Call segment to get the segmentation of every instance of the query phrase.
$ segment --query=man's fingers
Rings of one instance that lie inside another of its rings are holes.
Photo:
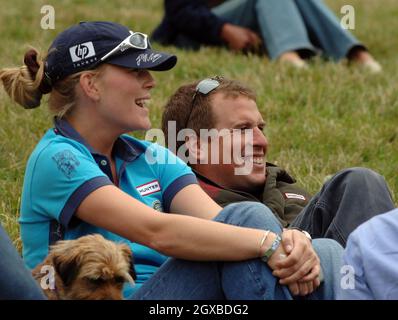
[[[310,272],[301,279],[300,278],[299,282],[304,282],[313,281],[317,279],[318,279],[319,282],[320,268],[319,264],[317,264]]]
[[[279,278],[283,279],[288,277],[294,274],[300,269],[301,265],[297,264],[294,265],[288,268],[279,269],[275,269],[273,272],[273,275]]]
[[[293,283],[288,286],[290,291],[293,296],[295,296],[299,294],[300,293],[299,288],[299,287],[298,283]]]
[[[310,292],[309,290],[308,283],[298,283],[299,289],[299,295],[302,296],[306,296]]]
[[[303,253],[303,247],[300,247],[302,248],[296,246],[286,258],[284,259],[279,260],[276,264],[276,269],[284,269],[289,268],[295,265],[301,260]]]
[[[314,261],[310,260],[308,260],[295,272],[291,275],[285,278],[281,277],[280,282],[280,284],[284,285],[292,283],[302,279],[305,276],[310,273],[310,272],[314,266]]]
[[[292,232],[288,230],[282,233],[282,244],[284,249],[287,254],[290,254],[293,248],[293,232]]]
[[[320,280],[318,276],[313,282],[314,290],[320,286]]]

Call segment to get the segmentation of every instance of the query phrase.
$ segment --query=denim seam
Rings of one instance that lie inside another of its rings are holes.
[[[258,272],[255,272],[254,268],[252,268],[252,262],[248,262],[248,266],[250,274],[251,274],[254,281],[258,286],[258,288],[262,294],[263,295],[263,299],[265,298],[267,291],[267,289],[261,285],[263,284],[262,283],[258,275]],[[267,267],[269,266],[264,266]]]

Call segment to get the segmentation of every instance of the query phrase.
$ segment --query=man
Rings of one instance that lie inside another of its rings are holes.
[[[217,202],[223,206],[233,202],[248,201],[262,202],[271,209],[284,227],[297,228],[307,231],[312,237],[333,238],[345,247],[348,236],[358,225],[376,215],[393,209],[394,205],[384,178],[371,170],[363,168],[351,168],[340,171],[322,186],[321,191],[311,198],[310,194],[296,185],[295,181],[285,170],[265,161],[269,143],[263,132],[264,121],[257,107],[255,92],[236,81],[219,78],[202,80],[199,84],[191,84],[180,87],[170,99],[165,107],[161,127],[169,139],[168,146],[176,144],[176,152],[184,146],[189,152],[189,161],[198,178],[203,189]],[[197,135],[187,135],[184,141],[171,141],[169,127],[175,121],[177,134],[181,129],[191,129]],[[222,139],[199,139],[200,129],[217,129]],[[253,139],[238,139],[237,131],[244,132],[247,128]],[[216,153],[222,155],[219,163],[203,161],[206,156],[210,159]],[[240,158],[230,154],[231,163],[222,160],[227,158],[226,149],[235,154],[238,147]],[[252,169],[248,174],[236,174],[242,167],[242,163]],[[226,130],[235,134],[225,134]]]

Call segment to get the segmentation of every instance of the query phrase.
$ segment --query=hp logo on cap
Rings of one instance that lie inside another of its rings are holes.
[[[68,48],[71,56],[72,62],[77,62],[90,57],[95,56],[95,52],[94,47],[92,41],[84,43]]]

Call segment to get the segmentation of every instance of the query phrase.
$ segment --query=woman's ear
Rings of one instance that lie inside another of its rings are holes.
[[[99,101],[100,97],[100,92],[96,75],[92,72],[83,72],[80,76],[80,78],[79,82],[82,90],[85,94],[88,97],[95,101]]]

